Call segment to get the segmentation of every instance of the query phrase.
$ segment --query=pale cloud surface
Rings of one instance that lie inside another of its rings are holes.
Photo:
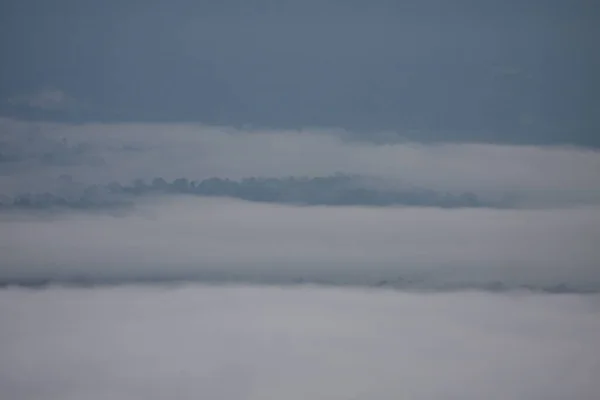
[[[8,399],[151,399],[208,397],[226,399],[304,398],[329,399],[437,399],[441,397],[467,399],[594,399],[599,389],[598,319],[600,215],[600,156],[596,150],[581,147],[464,143],[422,143],[381,135],[379,141],[368,141],[342,129],[266,130],[185,123],[95,123],[35,122],[6,118],[1,120],[0,199],[0,384]]]
[[[530,2],[488,0],[476,2],[429,0],[388,1],[264,0],[189,1],[0,0],[0,302],[0,398],[9,400],[34,399],[420,399],[596,399],[599,392],[598,298],[600,291],[600,173],[599,54],[595,39],[600,36],[600,7],[586,0]]]
[[[599,391],[600,357],[600,298],[593,296],[515,294],[511,296],[481,293],[425,294],[314,288],[212,287],[188,285],[170,288],[132,287],[81,289],[52,288],[40,292],[13,288],[0,291],[0,384],[4,398],[14,400],[115,399],[271,399],[395,399],[420,400],[449,399],[596,400]]]
[[[4,282],[59,281],[92,283],[96,282],[198,280],[280,282],[325,282],[335,284],[386,285],[414,288],[433,289],[470,287],[485,288],[501,285],[497,289],[529,288],[535,290],[600,291],[597,244],[600,237],[600,215],[598,208],[529,210],[455,209],[404,207],[303,207],[265,204],[215,198],[177,197],[147,201],[121,215],[102,213],[41,214],[26,212],[11,213],[1,216],[0,234],[3,259],[0,277]]]
[[[578,147],[501,145],[468,143],[456,144],[443,143],[429,144],[407,141],[398,141],[378,143],[366,142],[346,131],[309,129],[290,131],[239,129],[188,124],[85,124],[81,125],[22,122],[11,119],[1,119],[0,126],[3,142],[0,185],[3,194],[49,190],[60,176],[67,173],[76,181],[84,184],[129,183],[135,179],[151,180],[155,178],[200,180],[214,177],[236,179],[255,177],[325,177],[339,173],[363,176],[363,185],[389,188],[413,186],[435,190],[455,192],[470,191],[485,197],[522,196],[521,202],[560,204],[565,201],[596,202],[600,199],[600,154],[596,150]]]

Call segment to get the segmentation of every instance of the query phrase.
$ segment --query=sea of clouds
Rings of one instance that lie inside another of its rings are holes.
[[[519,294],[507,295],[473,292],[426,294],[308,287],[294,288],[184,285],[170,288],[124,286],[115,288],[56,288],[37,291],[16,288],[0,290],[0,383],[3,398],[13,400],[118,399],[283,399],[403,399],[418,400],[451,399],[596,400],[600,387],[597,377],[600,373],[600,304],[598,296]]]
[[[5,118],[0,123],[0,386],[6,399],[294,399],[572,399],[593,400],[600,391],[599,315],[600,153],[585,148],[457,143],[418,144],[397,139],[369,141],[342,130],[280,131],[182,124],[69,124],[19,121]],[[370,200],[393,197],[393,203]]]
[[[357,139],[353,133],[339,130],[270,131],[183,124],[69,124],[19,121],[7,118],[0,120],[0,191],[6,201],[0,211],[1,281],[6,284],[28,281],[116,281],[193,279],[349,283],[440,288],[448,286],[523,287],[555,291],[597,291],[599,284],[597,243],[600,239],[600,175],[600,152],[584,148],[477,144],[423,144],[391,140],[376,143]],[[382,193],[401,193],[396,204],[368,203]],[[40,203],[28,203],[22,193],[37,194]],[[452,206],[435,201],[456,196]],[[221,190],[210,186],[211,178],[219,179]],[[476,203],[460,201],[466,192]],[[355,201],[355,192],[367,196]]]

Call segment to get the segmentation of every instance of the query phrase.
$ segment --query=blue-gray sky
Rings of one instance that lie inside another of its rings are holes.
[[[413,140],[472,141],[545,144],[564,143],[598,146],[600,142],[599,54],[593,41],[600,36],[600,7],[593,1],[396,1],[135,1],[5,0],[0,3],[0,113],[6,116],[79,121],[197,122],[238,126],[246,124],[271,128],[332,127],[353,130],[366,139],[382,129]]]

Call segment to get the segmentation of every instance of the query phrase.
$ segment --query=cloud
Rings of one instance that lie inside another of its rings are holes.
[[[69,174],[76,181],[88,184],[106,184],[113,180],[125,184],[139,178],[149,180],[155,178],[200,180],[214,177],[236,179],[253,177],[326,176],[339,172],[376,178],[379,186],[386,188],[410,185],[441,191],[461,192],[470,191],[483,198],[500,198],[506,194],[517,193],[532,204],[597,203],[600,198],[600,153],[593,150],[569,147],[550,147],[468,144],[425,144],[402,142],[376,144],[353,140],[352,136],[341,130],[273,131],[267,130],[242,130],[229,127],[214,127],[186,124],[88,124],[80,125],[33,123],[5,119],[0,121],[0,127],[3,134],[1,170],[7,171],[0,179],[0,192],[6,194],[46,191],[60,175]]]
[[[121,216],[83,213],[54,214],[12,213],[0,215],[0,278],[4,283],[42,280],[98,282],[193,279],[199,280],[285,282],[305,281],[368,285],[380,284],[430,288],[464,286],[512,288],[527,285],[539,290],[579,291],[600,289],[597,243],[600,239],[600,214],[597,208],[527,210],[461,209],[416,208],[298,207],[206,198],[167,197],[143,202],[134,210]]]
[[[248,201],[305,205],[321,205],[344,206],[353,205],[376,206],[407,205],[451,208],[460,207],[509,207],[511,203],[482,202],[473,193],[464,193],[456,195],[411,187],[397,189],[380,190],[371,188],[364,178],[352,176],[338,175],[334,176],[309,178],[248,178],[238,181],[214,177],[196,182],[182,177],[170,182],[158,177],[149,182],[139,179],[130,185],[122,185],[115,182],[108,185],[94,185],[88,186],[75,183],[70,176],[64,176],[59,179],[63,182],[63,191],[70,191],[71,195],[50,193],[24,193],[11,197],[0,198],[0,211],[19,209],[32,210],[63,210],[70,209],[83,210],[110,209],[129,206],[142,196],[189,194],[197,196],[238,198]]]
[[[76,106],[77,101],[63,91],[55,88],[46,88],[29,94],[14,96],[8,99],[8,103],[14,106],[21,106],[48,111],[62,111],[70,109]]]
[[[54,399],[184,399],[210,398],[215,399],[393,399],[424,400],[444,398],[476,399],[555,400],[570,398],[589,400],[597,399],[600,352],[598,306],[598,296],[504,295],[469,293],[427,295],[403,293],[305,288],[223,287],[186,286],[172,289],[127,287],[104,289],[53,289],[38,291],[12,289],[0,291],[0,385],[7,400]]]
[[[21,193],[43,194],[42,199],[71,199],[78,204],[88,191],[100,206],[109,206],[110,214],[82,213],[42,214],[16,211],[0,215],[1,277],[3,281],[43,280],[127,280],[176,279],[288,281],[327,281],[339,283],[427,286],[465,285],[494,288],[527,285],[558,291],[578,291],[599,288],[596,244],[600,239],[599,203],[600,197],[600,152],[579,148],[464,144],[370,143],[355,140],[344,131],[287,131],[247,130],[186,124],[86,124],[80,125],[37,123],[0,119],[0,185],[1,201]],[[278,204],[257,204],[223,199],[152,194],[136,197],[134,209],[118,210],[111,205],[131,204],[130,197],[104,197],[111,181],[119,182],[130,191],[137,191],[134,179],[197,180],[209,179],[277,178],[278,185],[290,176],[311,178],[333,176],[315,196],[335,192],[335,172],[361,175],[361,185],[376,193],[399,191],[414,187],[457,195],[470,191],[484,206],[505,198],[520,198],[517,208],[510,210],[473,209],[453,210],[390,207],[377,210],[355,207],[295,207]]]

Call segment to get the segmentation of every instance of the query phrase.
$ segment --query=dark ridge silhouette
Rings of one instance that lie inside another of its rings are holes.
[[[124,277],[118,278],[82,277],[78,276],[55,278],[28,278],[5,280],[0,280],[0,290],[13,287],[40,290],[52,287],[63,287],[86,288],[127,285],[147,285],[166,286],[192,284],[225,285],[263,285],[292,286],[311,285],[340,287],[344,286],[369,288],[379,290],[392,290],[418,292],[452,292],[475,291],[500,293],[523,292],[538,293],[559,295],[564,294],[600,294],[600,288],[599,284],[581,285],[574,285],[565,283],[539,284],[524,282],[517,282],[509,283],[498,281],[463,281],[453,282],[436,279],[408,279],[400,277],[395,279],[373,281],[368,279],[358,280],[331,279],[312,277],[283,277],[273,276],[269,277],[225,275],[217,273],[204,273],[202,274],[178,277]]]
[[[326,177],[304,178],[291,177],[287,178],[248,178],[238,181],[214,177],[199,181],[191,181],[185,178],[179,178],[169,182],[157,176],[150,183],[138,178],[128,185],[113,182],[107,185],[92,185],[87,187],[75,184],[70,177],[61,177],[62,182],[69,190],[69,195],[57,193],[25,193],[12,197],[4,196],[0,198],[0,209],[48,209],[59,208],[84,210],[89,209],[101,209],[132,206],[136,197],[160,194],[183,194],[199,196],[238,198],[246,201],[303,205],[360,206],[372,206],[379,207],[399,205],[412,206],[452,208],[467,207],[506,207],[506,204],[481,201],[475,194],[468,192],[457,194],[447,193],[412,187],[404,189],[376,189],[364,184],[359,176],[334,175]]]

